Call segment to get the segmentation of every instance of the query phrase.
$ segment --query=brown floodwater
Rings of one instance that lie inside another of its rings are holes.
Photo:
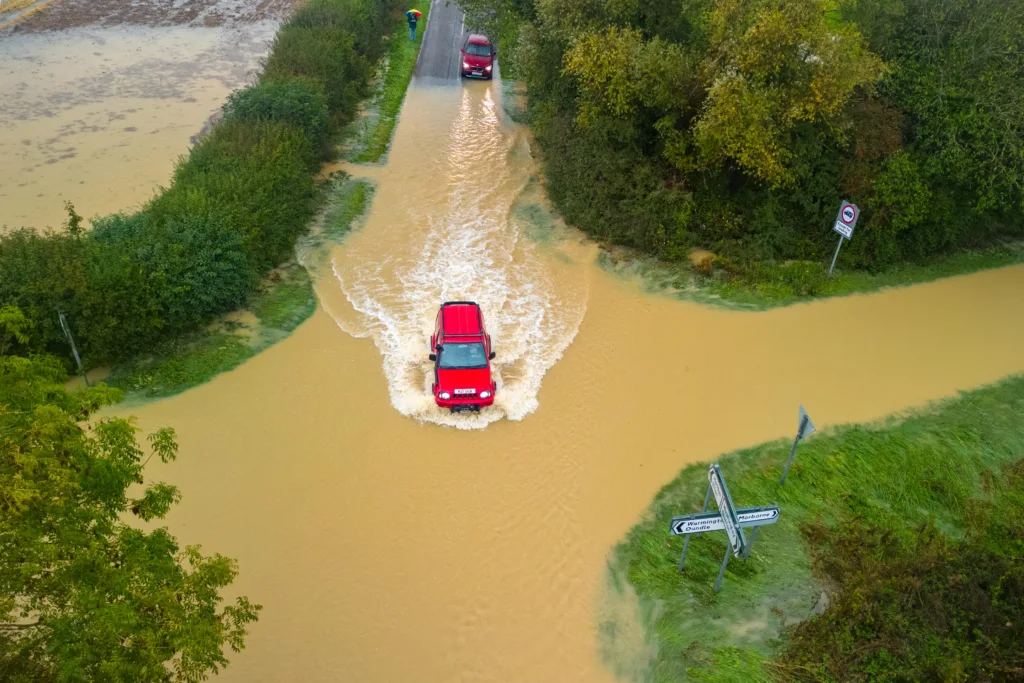
[[[213,28],[188,26],[91,26],[62,31],[22,32],[0,31],[0,148],[0,229],[57,227],[65,220],[64,201],[71,201],[79,213],[88,218],[131,210],[149,199],[160,185],[167,185],[176,161],[212,114],[218,111],[229,93],[253,77],[279,23],[267,20],[254,23]]]
[[[369,217],[341,246],[314,258],[322,307],[290,337],[231,372],[175,398],[132,409],[144,430],[172,425],[180,439],[180,461],[151,467],[148,476],[179,485],[184,497],[166,521],[181,541],[238,558],[242,572],[233,588],[265,606],[246,648],[220,677],[227,681],[429,681],[520,682],[612,681],[597,644],[607,554],[639,517],[657,490],[687,464],[794,432],[798,405],[803,402],[821,430],[839,423],[870,420],[1024,371],[1024,267],[1018,266],[911,287],[754,313],[714,310],[650,294],[597,268],[594,250],[545,212],[527,135],[505,117],[497,82],[410,89],[387,163],[366,172],[377,188]],[[443,414],[429,405],[426,339],[436,307],[444,298],[474,298],[482,304],[498,353],[499,401],[480,416]],[[647,649],[636,626],[634,670],[642,670]],[[633,605],[611,605],[628,624]]]

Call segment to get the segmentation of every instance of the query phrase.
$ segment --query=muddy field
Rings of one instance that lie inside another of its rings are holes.
[[[86,219],[137,208],[168,182],[176,160],[185,153],[209,119],[217,114],[231,91],[254,81],[278,27],[298,0],[47,0],[4,5],[11,9],[0,15],[0,52],[0,90],[9,96],[0,100],[0,229],[58,227],[65,218],[64,203],[69,200]]]
[[[43,0],[25,9],[25,16],[8,29],[15,33],[60,30],[89,26],[111,27],[124,25],[218,27],[239,25],[267,21],[282,21],[301,0],[62,0]],[[0,26],[4,25],[6,16],[0,15]]]

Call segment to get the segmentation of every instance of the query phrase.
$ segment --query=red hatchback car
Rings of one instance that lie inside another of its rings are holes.
[[[496,51],[485,35],[470,34],[461,50],[462,56],[462,66],[461,73],[463,77],[473,77],[491,79],[493,74],[494,59],[496,55]]]
[[[455,301],[443,303],[436,318],[435,329],[430,341],[430,360],[435,363],[432,391],[438,406],[450,408],[454,412],[465,410],[478,411],[481,407],[493,405],[496,385],[491,376],[490,361],[496,356],[491,347],[491,340],[485,329],[481,310],[475,302]]]

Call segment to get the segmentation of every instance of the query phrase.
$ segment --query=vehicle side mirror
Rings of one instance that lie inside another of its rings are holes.
[[[491,351],[489,357],[490,361],[491,360],[495,359],[496,355],[497,354],[493,351]]]
[[[463,54],[465,54],[465,48],[461,48],[460,51]]]
[[[434,362],[438,359],[437,358],[436,354],[432,353],[430,353],[428,357],[429,360],[433,362]]]

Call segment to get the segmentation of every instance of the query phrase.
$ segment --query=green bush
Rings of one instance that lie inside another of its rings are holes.
[[[359,55],[354,48],[354,36],[346,29],[329,27],[309,28],[287,24],[277,35],[261,81],[279,81],[300,77],[311,79],[322,87],[332,112],[338,118],[343,120],[353,115],[360,99],[365,95],[370,73],[371,62]]]
[[[227,120],[202,141],[176,169],[172,187],[152,202],[146,209],[157,223],[172,221],[188,215],[217,216],[242,235],[244,248],[253,269],[261,274],[288,256],[298,235],[302,233],[313,211],[314,183],[310,170],[317,164],[309,142],[298,128],[285,123],[270,121],[252,123],[236,120]]]
[[[394,20],[396,3],[388,0],[313,0],[299,9],[289,23],[290,27],[309,29],[321,29],[325,28],[345,31],[352,35],[355,52],[373,62],[383,54],[383,42],[380,38],[388,32],[388,20]]]
[[[302,130],[322,160],[331,152],[328,143],[328,128],[330,121],[330,112],[326,97],[315,82],[301,79],[282,82],[265,82],[234,92],[223,108],[225,115],[250,123],[261,121],[279,121],[291,124]]]

